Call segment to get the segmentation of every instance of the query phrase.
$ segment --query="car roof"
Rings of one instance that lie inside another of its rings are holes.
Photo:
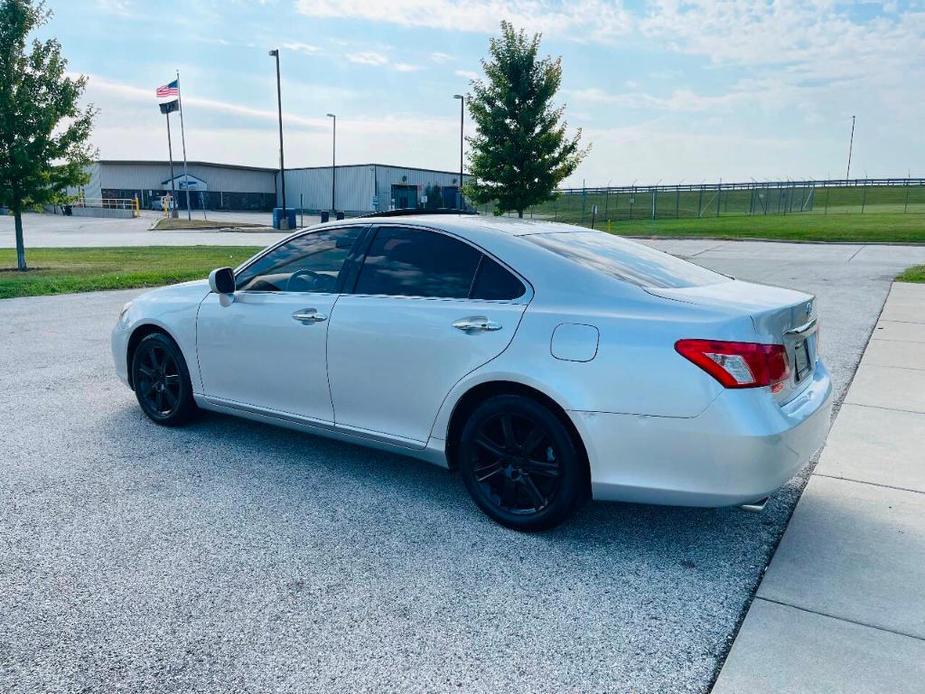
[[[450,231],[464,237],[473,238],[486,235],[521,236],[544,233],[589,231],[585,228],[546,220],[535,220],[495,216],[464,214],[412,215],[393,217],[365,217],[348,220],[355,223],[360,222],[371,225],[405,226],[410,225],[421,226]]]

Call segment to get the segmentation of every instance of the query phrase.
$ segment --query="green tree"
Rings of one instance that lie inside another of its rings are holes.
[[[22,211],[39,205],[62,202],[66,187],[84,184],[87,180],[86,166],[96,154],[88,143],[95,111],[93,105],[82,108],[77,105],[86,84],[86,76],[70,77],[67,73],[67,62],[62,56],[60,43],[54,39],[43,41],[34,38],[27,46],[28,35],[48,21],[51,15],[44,2],[29,0],[0,0],[0,204],[9,207],[15,218],[15,226],[18,270],[26,270],[22,222]]]
[[[573,173],[590,148],[580,148],[581,129],[572,138],[567,137],[563,106],[555,107],[553,101],[561,83],[561,58],[538,58],[541,35],[527,36],[523,30],[516,31],[510,23],[502,21],[501,36],[490,40],[490,58],[481,61],[486,78],[473,80],[467,99],[470,113],[477,126],[477,134],[467,138],[470,148],[468,159],[472,178],[465,188],[466,196],[478,204],[495,203],[496,214],[515,209],[522,218],[525,208],[553,199],[558,183]]]

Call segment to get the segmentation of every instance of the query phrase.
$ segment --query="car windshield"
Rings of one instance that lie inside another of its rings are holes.
[[[682,288],[722,283],[730,280],[725,276],[638,243],[630,242],[607,233],[606,232],[559,232],[525,235],[526,239],[586,267],[646,288]]]

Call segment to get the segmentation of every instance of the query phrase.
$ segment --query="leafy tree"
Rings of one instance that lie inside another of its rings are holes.
[[[570,139],[566,134],[567,123],[563,120],[564,106],[555,107],[552,103],[561,83],[561,58],[538,58],[541,35],[527,36],[523,30],[516,31],[510,23],[502,21],[501,36],[490,40],[490,58],[481,61],[486,78],[473,80],[467,99],[470,113],[477,126],[477,135],[468,137],[470,174],[475,178],[466,185],[465,194],[478,204],[494,203],[498,214],[515,209],[522,218],[525,208],[553,199],[558,183],[573,173],[590,148],[580,148],[581,129]]]
[[[67,61],[62,57],[60,43],[54,39],[43,41],[34,38],[27,48],[27,36],[48,21],[51,15],[44,2],[31,0],[0,0],[0,204],[9,207],[15,218],[15,224],[18,270],[27,270],[23,240],[22,211],[33,207],[63,201],[66,187],[87,183],[86,166],[96,154],[88,143],[95,111],[92,105],[82,109],[77,104],[86,84],[86,76],[71,77],[66,73]]]

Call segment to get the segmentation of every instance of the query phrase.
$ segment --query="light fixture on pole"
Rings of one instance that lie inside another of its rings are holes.
[[[331,209],[332,213],[336,213],[336,140],[336,115],[332,113],[327,113],[326,116],[332,119],[332,188]]]
[[[464,168],[463,164],[464,156],[464,112],[465,96],[460,94],[454,94],[453,99],[459,99],[460,103],[460,150],[459,173],[459,181],[458,208],[462,210],[464,206],[463,193],[463,172]]]
[[[277,87],[279,130],[280,156],[280,179],[282,210],[282,214],[279,221],[279,229],[288,230],[288,219],[286,203],[283,137],[282,109],[281,102],[281,89],[280,72],[279,53],[278,49],[269,50],[269,55],[275,58]]]

